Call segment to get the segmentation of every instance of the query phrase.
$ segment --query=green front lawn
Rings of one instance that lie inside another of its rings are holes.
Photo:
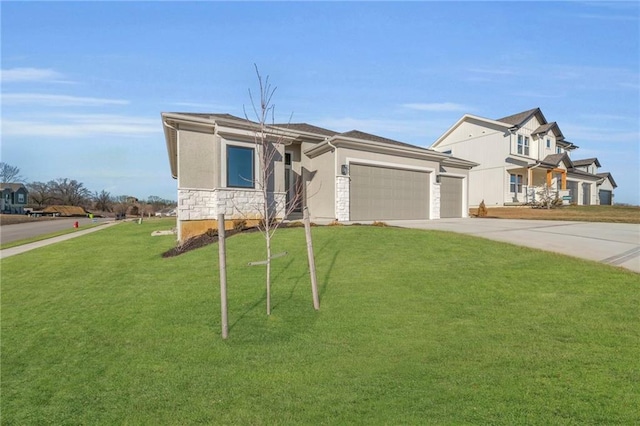
[[[604,265],[457,234],[378,227],[313,227],[322,311],[313,311],[303,229],[281,229],[276,235],[274,253],[289,251],[287,256],[274,260],[273,314],[265,316],[264,267],[248,267],[247,262],[264,259],[263,241],[258,233],[238,235],[227,240],[228,258],[230,339],[221,340],[217,244],[165,260],[159,255],[173,246],[173,237],[150,237],[160,222],[127,223],[1,261],[1,423],[7,424],[449,424],[639,424],[640,387],[640,275]]]

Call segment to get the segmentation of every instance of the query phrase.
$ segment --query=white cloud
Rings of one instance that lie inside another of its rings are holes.
[[[601,143],[606,143],[609,148],[613,145],[621,143],[626,144],[631,143],[637,144],[640,139],[640,133],[631,129],[606,128],[590,126],[578,125],[569,123],[562,125],[562,130],[568,139],[580,146],[582,141],[593,141]]]
[[[135,137],[145,136],[161,132],[161,127],[157,120],[145,118],[115,115],[91,114],[79,114],[77,115],[63,115],[52,117],[50,121],[2,119],[2,128],[3,136],[24,136],[81,138],[81,137],[113,135]]]
[[[526,91],[523,91],[514,93],[517,96],[527,97],[540,98],[563,98],[567,96],[564,94],[546,92]]]
[[[2,93],[2,103],[7,105],[24,104],[46,106],[55,106],[59,107],[66,106],[92,106],[115,105],[126,105],[130,103],[127,100],[83,97],[64,95],[55,95],[36,93]]]
[[[453,112],[457,111],[465,112],[470,110],[470,108],[464,105],[455,103],[447,102],[442,103],[409,103],[401,105],[405,108],[417,110],[421,111],[442,112]]]
[[[496,68],[493,67],[489,68],[473,68],[466,70],[474,73],[486,74],[497,75],[514,75],[519,74],[514,69],[506,68]]]
[[[0,73],[2,82],[34,82],[38,81],[47,82],[66,82],[61,74],[51,69],[31,68],[13,68],[11,69],[2,69]]]

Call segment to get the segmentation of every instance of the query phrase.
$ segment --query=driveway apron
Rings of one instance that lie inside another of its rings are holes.
[[[640,224],[630,224],[562,221],[524,220],[469,218],[443,219],[427,221],[387,221],[388,225],[419,229],[430,229],[456,232],[519,245],[535,248],[622,267],[640,273]]]

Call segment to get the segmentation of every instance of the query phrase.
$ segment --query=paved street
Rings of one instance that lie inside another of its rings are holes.
[[[0,243],[5,243],[34,237],[55,232],[73,227],[74,222],[78,221],[80,228],[92,223],[91,219],[83,217],[79,218],[58,218],[50,220],[41,221],[7,225],[0,226]],[[104,222],[114,219],[104,218],[95,218],[99,222]]]

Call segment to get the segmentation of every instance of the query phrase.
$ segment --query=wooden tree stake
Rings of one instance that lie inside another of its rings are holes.
[[[312,242],[311,229],[309,215],[308,211],[308,207],[305,206],[303,210],[303,220],[304,222],[309,264],[314,309],[317,310],[320,308],[316,276],[316,272],[313,248]]]
[[[228,337],[228,323],[227,300],[227,291],[226,268],[226,257],[225,234],[225,225],[224,214],[218,214],[218,235],[219,257],[220,286],[221,302],[221,314],[222,334],[222,338],[225,339]]]

